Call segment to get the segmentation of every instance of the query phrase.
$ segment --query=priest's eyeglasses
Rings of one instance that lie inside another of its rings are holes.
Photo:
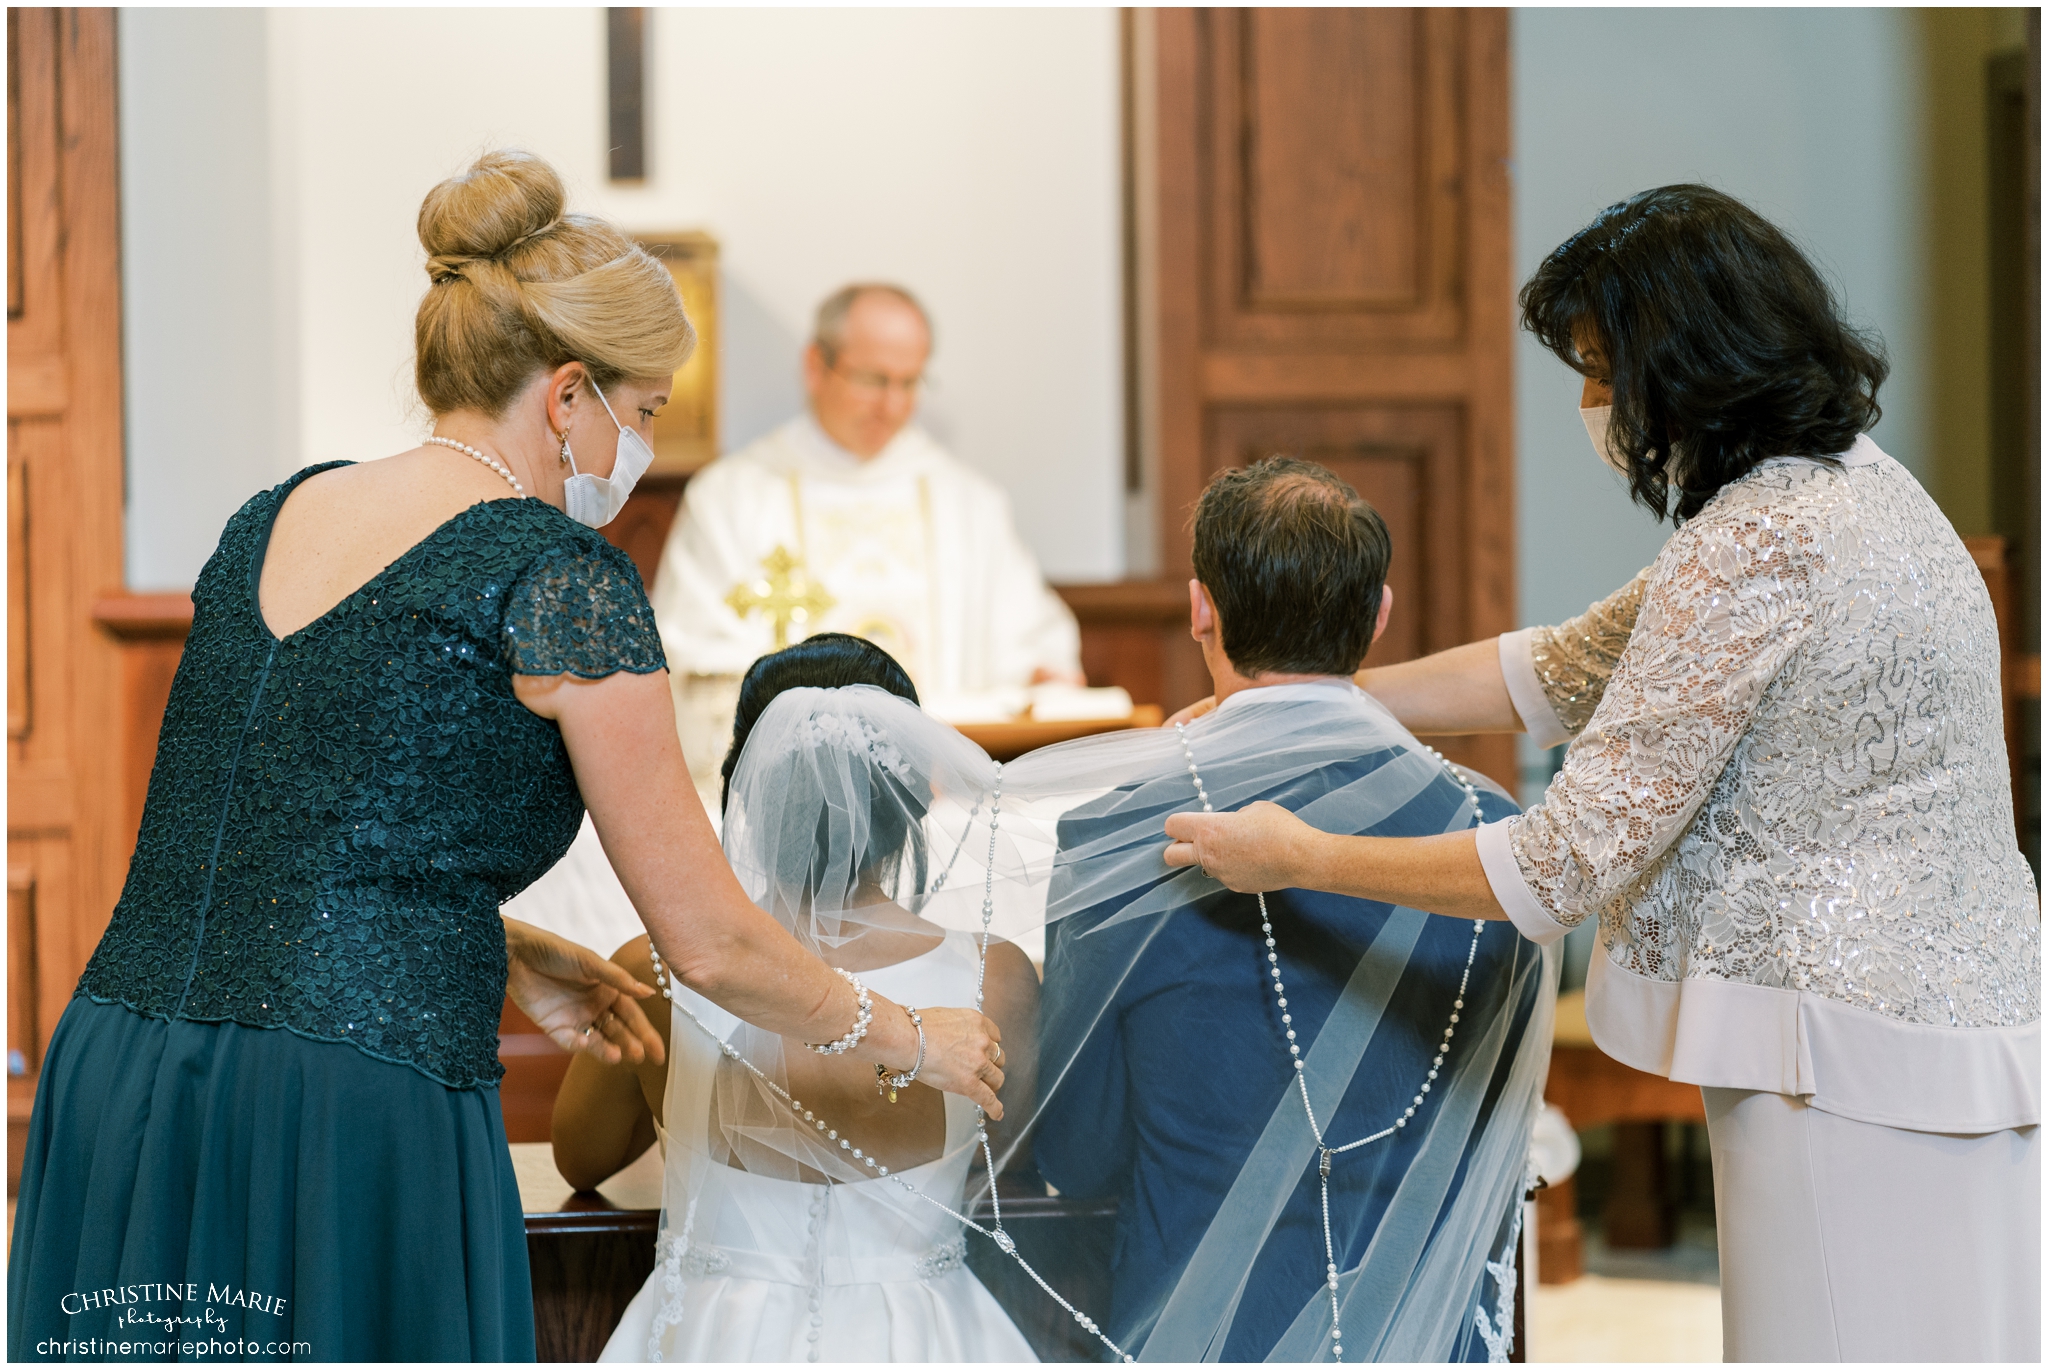
[[[907,398],[914,398],[929,384],[922,374],[909,377],[895,377],[879,372],[846,368],[833,363],[828,369],[855,388],[878,395],[886,395],[899,389]]]

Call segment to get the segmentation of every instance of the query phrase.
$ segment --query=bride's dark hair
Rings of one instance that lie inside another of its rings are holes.
[[[914,684],[902,666],[887,652],[868,640],[839,632],[819,633],[786,648],[757,659],[742,678],[731,746],[722,764],[721,813],[729,805],[732,775],[755,723],[774,698],[789,689],[805,687],[834,688],[864,684],[880,688],[916,704],[920,702]]]

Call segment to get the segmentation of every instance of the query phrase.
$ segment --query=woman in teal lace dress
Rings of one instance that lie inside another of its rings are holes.
[[[918,1057],[918,1030],[899,1006],[855,991],[746,900],[723,862],[680,755],[655,622],[632,563],[597,535],[645,464],[647,427],[694,339],[667,271],[602,221],[563,213],[560,180],[533,157],[497,152],[429,194],[418,221],[432,282],[416,320],[416,379],[436,432],[421,448],[379,461],[313,467],[248,502],[228,524],[194,591],[195,621],[169,702],[139,838],[122,898],[48,1049],[29,1132],[8,1270],[9,1359],[520,1360],[535,1354],[523,1221],[497,1101],[496,1023],[507,990],[561,1044],[613,1061],[659,1050],[630,975],[496,910],[567,850],[586,807],[663,956],[689,985],[747,1020],[901,1070]],[[923,1079],[999,1109],[996,1031],[979,1013],[925,1010]]]

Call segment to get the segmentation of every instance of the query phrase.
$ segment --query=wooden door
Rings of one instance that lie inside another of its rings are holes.
[[[1154,355],[1137,373],[1156,375],[1156,443],[1163,571],[1171,578],[1191,570],[1190,514],[1203,486],[1217,471],[1276,453],[1317,460],[1350,481],[1383,514],[1394,540],[1394,619],[1367,664],[1388,664],[1515,627],[1511,421],[1512,308],[1507,23],[1504,11],[1439,9],[1158,10],[1149,36],[1152,158],[1153,230],[1134,297],[1154,301],[1137,334]],[[1511,785],[1515,779],[1512,739],[1450,739],[1445,751]]]
[[[113,10],[9,8],[8,13],[8,865],[10,1190],[18,1172],[20,1136],[42,1051],[112,910],[133,844],[121,814],[119,667],[115,645],[92,621],[93,600],[122,583],[123,469]]]

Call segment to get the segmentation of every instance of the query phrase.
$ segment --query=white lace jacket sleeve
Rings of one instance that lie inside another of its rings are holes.
[[[1632,634],[1649,574],[1648,567],[1620,589],[1589,607],[1583,614],[1555,627],[1534,627],[1503,635],[1499,641],[1501,667],[1512,701],[1528,733],[1538,746],[1550,749],[1581,733],[1590,719]]]
[[[1763,521],[1690,526],[1672,539],[1655,564],[1624,589],[1565,626],[1533,632],[1530,654],[1543,699],[1561,728],[1579,733],[1543,800],[1523,815],[1481,830],[1481,855],[1497,897],[1526,935],[1552,941],[1624,892],[1681,836],[1719,776],[1767,690],[1811,629],[1808,538],[1796,525]]]

